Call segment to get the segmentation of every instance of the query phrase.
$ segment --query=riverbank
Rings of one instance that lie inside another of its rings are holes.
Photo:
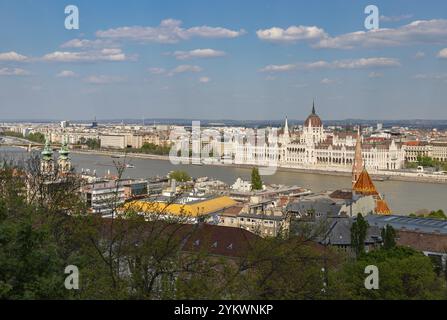
[[[417,182],[440,184],[447,184],[447,176],[427,175],[423,175],[414,173],[406,172],[380,171],[381,172],[371,173],[372,178],[375,180],[384,181],[389,180],[394,181]],[[157,160],[170,161],[169,156],[137,153],[124,153],[116,151],[92,150],[71,150],[72,153],[80,154],[109,156],[118,157],[123,157],[140,159]],[[313,174],[331,176],[337,176],[350,177],[351,173],[350,170],[343,168],[337,168],[317,169],[311,168],[289,167],[282,166],[276,168],[277,171],[282,172],[295,172],[307,174]],[[200,164],[200,166],[219,167],[228,167],[248,169],[252,168],[254,165],[234,164],[212,163]]]

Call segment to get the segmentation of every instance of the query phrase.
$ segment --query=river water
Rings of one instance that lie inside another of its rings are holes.
[[[447,184],[434,184],[419,182],[393,181],[374,181],[379,193],[383,194],[394,214],[406,215],[421,209],[435,210],[442,209],[447,213]],[[146,178],[166,175],[173,170],[183,170],[187,172],[193,177],[200,177],[205,176],[215,178],[231,184],[239,177],[250,180],[251,169],[243,168],[213,166],[173,165],[169,161],[135,158],[131,158],[127,161],[136,167],[125,170],[124,177],[137,178]],[[336,176],[286,171],[277,171],[275,175],[262,177],[264,182],[270,184],[276,184],[295,185],[310,189],[315,192],[339,189],[347,189],[351,187],[351,177]],[[108,156],[85,154],[71,154],[72,163],[77,170],[86,169],[96,170],[98,175],[103,175],[109,172],[116,173],[113,163],[114,159]],[[27,156],[25,152],[20,149],[6,148],[0,148],[0,156],[17,158]]]

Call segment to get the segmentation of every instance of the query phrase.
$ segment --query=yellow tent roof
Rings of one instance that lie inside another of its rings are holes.
[[[235,206],[237,202],[226,196],[225,196],[202,200],[201,202],[200,200],[185,204],[161,202],[144,200],[138,200],[130,202],[124,207],[142,212],[151,213],[157,212],[156,213],[176,215],[183,215],[195,217],[210,214],[228,207]]]

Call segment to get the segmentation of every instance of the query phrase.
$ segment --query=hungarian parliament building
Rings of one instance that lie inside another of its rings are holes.
[[[357,140],[360,139],[363,164],[369,172],[376,172],[384,170],[395,170],[403,168],[405,161],[405,150],[402,144],[393,139],[377,138],[370,138],[364,139],[360,131],[329,131],[325,130],[323,123],[317,114],[313,105],[311,114],[307,117],[301,130],[291,132],[286,118],[284,127],[278,134],[276,139],[267,139],[268,143],[257,145],[246,141],[237,143],[234,162],[238,164],[276,165],[283,167],[335,171],[350,171],[354,162]]]

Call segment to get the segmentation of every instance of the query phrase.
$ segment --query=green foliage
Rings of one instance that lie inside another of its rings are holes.
[[[12,169],[2,170],[1,182],[8,181],[8,184],[2,184],[0,202],[0,299],[52,299],[69,298],[69,292],[63,287],[65,262],[61,256],[55,239],[53,235],[49,224],[40,219],[45,215],[40,209],[28,205],[20,195],[20,191],[24,185],[12,173]]]
[[[444,211],[440,209],[440,210],[435,211],[431,211],[428,215],[427,217],[430,218],[445,220],[447,220],[447,216],[445,215]]]
[[[156,145],[152,143],[144,143],[142,147],[139,149],[132,149],[129,151],[134,152],[143,153],[147,154],[164,155],[168,155],[170,152],[170,146],[164,145]]]
[[[15,132],[10,131],[6,131],[2,133],[3,136],[7,136],[20,138],[24,138],[23,135],[23,134]]]
[[[45,135],[39,132],[33,133],[31,133],[26,136],[25,136],[21,133],[14,132],[10,131],[5,131],[7,132],[3,132],[2,135],[7,136],[19,138],[24,138],[30,141],[38,143],[45,143]]]
[[[252,190],[262,190],[263,184],[263,183],[260,176],[259,171],[257,167],[255,167],[252,169],[251,176],[251,186]]]
[[[394,228],[392,226],[388,225],[387,225],[382,229],[381,235],[383,240],[383,248],[386,249],[386,250],[395,248],[396,244],[396,239],[395,241],[396,236],[396,232]]]
[[[418,215],[414,213],[412,213],[409,215],[410,217],[427,218],[438,219],[443,220],[447,220],[447,216],[446,215],[442,209],[440,209],[436,211],[431,211],[430,213],[426,214],[420,214]]]
[[[174,179],[179,182],[187,182],[191,180],[191,178],[187,172],[178,170],[177,171],[173,171],[169,173],[169,177],[170,179]]]
[[[40,193],[51,193],[43,197],[44,201],[30,200],[25,188],[26,181],[15,171],[6,167],[0,171],[0,299],[329,299],[333,298],[350,299],[439,299],[446,298],[445,282],[436,274],[430,259],[411,249],[385,245],[385,249],[359,254],[357,261],[349,260],[343,254],[305,239],[292,236],[287,238],[250,239],[248,251],[241,251],[239,259],[213,255],[208,251],[213,243],[204,245],[198,250],[185,250],[185,239],[196,239],[192,232],[200,230],[200,226],[184,229],[181,220],[148,222],[140,215],[130,212],[124,218],[104,219],[86,214],[85,208],[76,201],[75,184],[54,184],[55,189],[39,188]],[[371,264],[378,266],[380,273],[380,290],[364,290],[364,267]],[[67,265],[77,265],[80,272],[80,290],[69,291],[64,288],[64,270]],[[357,252],[361,253],[366,235],[367,223],[360,214],[353,225],[354,243],[358,244]],[[182,182],[191,179],[185,172],[179,171],[171,175]],[[392,239],[393,232],[387,227],[383,239]]]
[[[354,252],[357,257],[360,257],[363,253],[364,255],[365,247],[365,242],[369,225],[367,221],[363,218],[362,214],[358,213],[356,221],[353,222],[351,229],[351,244]]]
[[[426,167],[430,167],[434,168],[438,170],[442,169],[443,170],[447,170],[447,162],[442,162],[427,156],[418,156],[417,159],[417,165],[420,166]]]
[[[37,133],[30,133],[26,138],[31,141],[43,144],[45,143],[45,135],[39,132],[35,132]]]
[[[409,248],[400,247],[396,247],[387,250],[383,249],[373,251],[364,255],[355,262],[347,263],[341,270],[333,272],[330,277],[332,285],[330,289],[333,298],[346,299],[384,299],[388,300],[405,299],[446,299],[445,281],[437,276],[434,270],[433,264],[429,258],[418,252]],[[373,265],[378,267],[379,273],[379,290],[367,290],[364,285],[365,277],[366,279],[365,268],[367,265]]]

